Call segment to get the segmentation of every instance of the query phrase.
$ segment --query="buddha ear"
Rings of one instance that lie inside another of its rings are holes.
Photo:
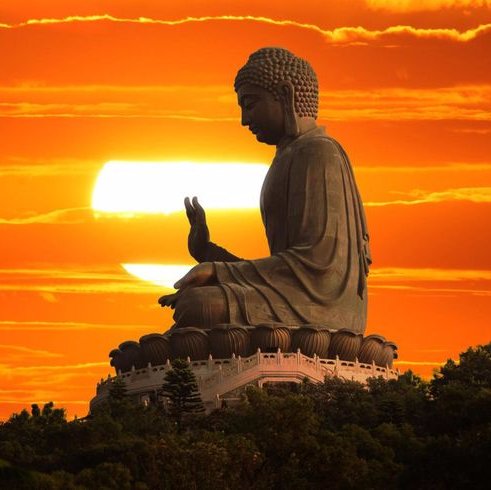
[[[295,96],[295,90],[293,84],[289,81],[284,81],[279,83],[278,88],[279,93],[281,102],[283,106],[285,117],[284,126],[286,135],[293,137],[297,137],[299,133],[299,129],[297,120],[297,116],[295,112],[294,100]]]

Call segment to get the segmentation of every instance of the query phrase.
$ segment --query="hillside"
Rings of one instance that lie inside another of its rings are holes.
[[[248,390],[241,405],[235,409],[226,408],[209,414],[167,411],[162,407],[133,405],[125,394],[124,387],[116,389],[104,407],[86,419],[67,421],[64,410],[50,404],[14,414],[0,426],[0,487],[11,489],[150,489],[281,488],[310,489],[314,488],[357,489],[401,488],[408,489],[488,488],[491,474],[491,344],[468,349],[460,355],[460,362],[448,361],[428,383],[409,371],[396,380],[371,379],[367,387],[355,382],[327,378],[323,384],[304,383],[299,385]]]

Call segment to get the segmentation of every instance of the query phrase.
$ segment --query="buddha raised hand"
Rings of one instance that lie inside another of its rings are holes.
[[[191,201],[187,196],[184,201],[186,212],[190,225],[190,231],[188,237],[188,247],[190,255],[199,263],[211,260],[232,261],[243,260],[210,241],[210,235],[206,221],[206,216],[205,211],[198,201],[198,197],[193,197]]]

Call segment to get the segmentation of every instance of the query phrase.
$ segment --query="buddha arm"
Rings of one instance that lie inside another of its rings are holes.
[[[219,246],[212,242],[208,242],[206,251],[203,255],[203,260],[199,260],[199,262],[235,262],[245,260],[236,256],[229,252],[225,249]]]

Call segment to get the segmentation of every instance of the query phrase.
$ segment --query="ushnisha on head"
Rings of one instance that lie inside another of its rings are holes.
[[[291,82],[295,92],[294,105],[296,114],[301,117],[310,117],[316,119],[318,112],[318,82],[316,74],[309,63],[286,49],[278,47],[264,47],[251,54],[246,64],[239,70],[235,79],[234,87],[236,92],[242,84],[250,84],[257,85],[272,93],[277,101],[281,96],[281,82]]]
[[[242,124],[248,126],[256,136],[259,141],[271,144],[278,144],[285,136],[294,137],[315,125],[318,111],[318,83],[316,75],[310,64],[305,60],[298,57],[286,49],[277,47],[262,48],[251,54],[246,64],[238,71],[234,85],[242,112]]]

